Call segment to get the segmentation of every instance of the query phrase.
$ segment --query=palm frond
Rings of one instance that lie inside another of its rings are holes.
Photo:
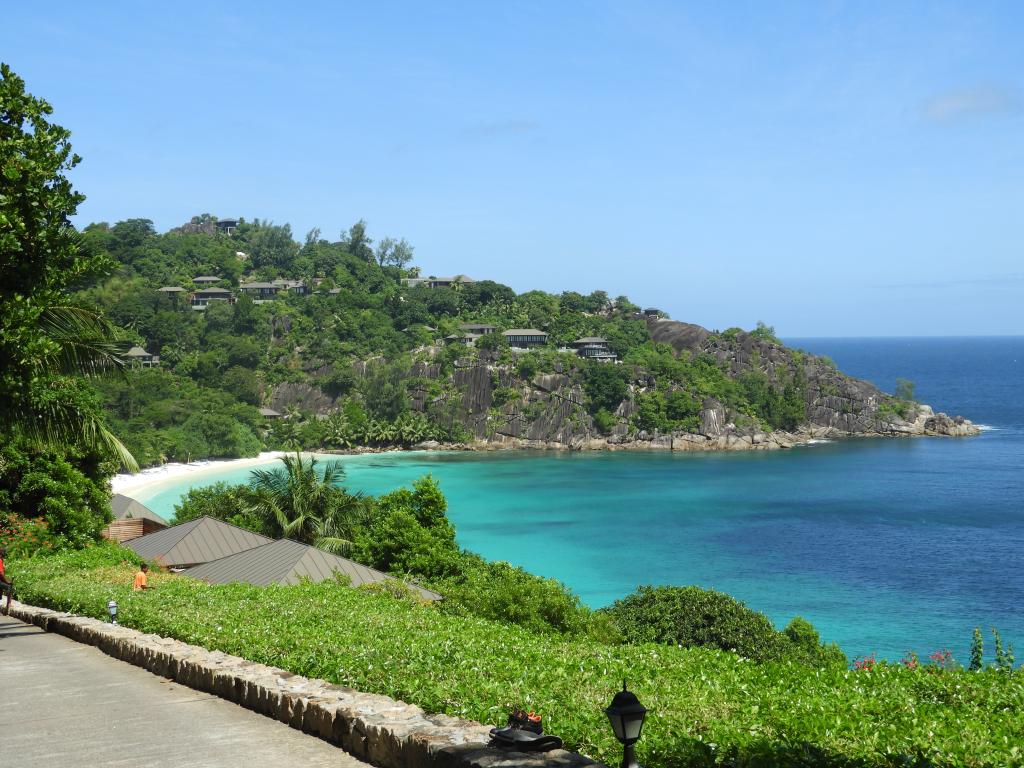
[[[345,555],[351,550],[352,544],[350,540],[338,537],[328,537],[318,537],[314,539],[313,546],[335,555]]]
[[[18,430],[31,441],[43,445],[80,444],[95,447],[110,453],[128,472],[137,472],[139,468],[137,461],[120,440],[93,414],[80,408],[75,404],[52,398],[34,404],[31,413],[24,413],[17,420]]]
[[[92,375],[112,369],[123,368],[125,364],[124,356],[130,347],[130,342],[116,340],[116,329],[106,318],[88,309],[71,305],[47,307],[39,317],[39,331],[56,344],[56,351],[39,362],[51,373]]]

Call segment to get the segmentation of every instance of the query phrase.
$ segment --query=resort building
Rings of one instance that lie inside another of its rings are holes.
[[[207,275],[205,276],[200,276],[193,278],[193,284],[202,288],[209,287],[221,282],[221,278],[214,276]]]
[[[314,547],[287,539],[280,539],[188,569],[184,575],[212,584],[246,583],[258,586],[296,584],[305,579],[317,583],[343,576],[354,587],[397,580],[392,576],[361,564]],[[442,595],[409,582],[407,586],[425,600],[434,601],[442,599]]]
[[[468,347],[474,347],[476,340],[480,338],[480,334],[466,333],[464,334],[453,334],[445,337],[446,344],[462,344]]]
[[[192,294],[190,303],[193,310],[205,310],[210,303],[214,301],[227,301],[233,303],[234,297],[230,290],[222,288],[207,288],[202,290],[197,291]]]
[[[152,367],[159,364],[159,356],[155,356],[139,346],[134,346],[124,355],[130,364],[143,367]]]
[[[451,277],[434,277],[434,276],[423,278],[403,278],[402,283],[408,287],[426,287],[431,289],[440,288],[449,288],[457,284],[469,284],[475,282],[473,279],[465,275],[458,275]]]
[[[179,296],[187,292],[185,288],[177,286],[165,286],[158,289],[158,291],[175,299]]]
[[[571,343],[572,347],[580,357],[602,361],[613,361],[617,360],[617,355],[612,352],[608,344],[607,340],[601,337],[583,337]]]
[[[510,329],[501,333],[512,348],[517,348],[522,349],[539,346],[547,344],[548,334],[542,331],[535,329]]]
[[[102,536],[106,539],[123,543],[164,529],[168,527],[167,521],[134,499],[116,493],[111,499],[110,504],[114,519],[102,532]]]
[[[261,407],[259,410],[260,415],[267,419],[278,419],[282,418],[282,414],[279,412],[270,408],[265,407]]]
[[[282,290],[291,292],[303,296],[308,294],[309,290],[305,283],[301,280],[295,280],[282,278],[274,279],[272,284]]]
[[[273,283],[263,282],[240,283],[239,290],[253,298],[255,303],[263,303],[274,299],[277,294],[282,290],[282,287]]]
[[[468,334],[483,335],[491,334],[496,332],[496,327],[492,325],[465,323],[460,325],[460,328]]]
[[[396,580],[393,576],[317,548],[287,539],[275,540],[206,516],[128,540],[124,544],[141,557],[175,570],[185,570],[186,575],[211,584],[245,583],[260,586],[275,584],[290,585],[307,579],[317,583],[343,576],[353,587]],[[410,582],[402,582],[423,600],[434,601],[442,599],[440,594]]]
[[[187,568],[205,563],[270,543],[272,539],[209,517],[205,516],[200,518],[173,526],[129,541],[125,544],[143,559],[154,560],[162,566],[172,568]]]
[[[230,219],[220,219],[216,222],[216,226],[219,232],[230,235],[234,233],[238,225],[238,220]]]

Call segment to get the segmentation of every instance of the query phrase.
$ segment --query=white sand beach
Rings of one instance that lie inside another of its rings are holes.
[[[162,466],[149,468],[134,474],[117,474],[111,480],[111,492],[132,496],[167,482],[176,481],[186,477],[199,479],[206,475],[217,473],[227,467],[235,467],[240,468],[253,467],[272,462],[284,455],[282,451],[262,452],[257,457],[227,460],[198,461],[187,464],[169,463]]]

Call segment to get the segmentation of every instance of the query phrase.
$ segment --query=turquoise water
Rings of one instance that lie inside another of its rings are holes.
[[[842,369],[892,390],[897,375],[915,380],[919,399],[993,428],[973,439],[848,440],[771,453],[673,455],[660,453],[387,454],[344,458],[349,488],[377,495],[432,472],[447,495],[460,544],[489,558],[503,559],[569,584],[589,606],[603,606],[643,584],[697,584],[731,593],[769,616],[780,626],[798,613],[813,622],[826,640],[838,642],[848,654],[900,658],[909,648],[924,653],[947,646],[965,660],[973,626],[994,626],[1024,651],[1024,623],[1019,608],[1024,598],[1024,406],[1018,403],[1024,339],[795,340],[796,345],[832,357]],[[167,515],[183,490],[179,485],[139,499]],[[214,478],[244,483],[249,470],[233,470]]]

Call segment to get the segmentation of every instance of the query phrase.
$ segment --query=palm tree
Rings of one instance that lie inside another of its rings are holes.
[[[338,486],[345,473],[339,461],[324,464],[322,474],[317,468],[319,462],[311,456],[307,462],[298,451],[294,456],[287,455],[280,458],[284,466],[271,470],[252,470],[250,485],[256,492],[256,500],[252,508],[256,514],[280,528],[283,536],[338,554],[347,551],[352,543],[352,537],[363,518],[366,508],[361,494],[350,494]]]
[[[37,330],[45,351],[35,356],[28,364],[34,383],[45,382],[45,386],[30,386],[18,397],[13,398],[0,408],[0,432],[18,433],[32,442],[45,445],[80,444],[101,448],[112,454],[128,471],[138,471],[138,464],[126,447],[105,425],[100,415],[82,397],[76,397],[77,387],[71,376],[89,377],[125,367],[124,354],[131,344],[116,339],[116,329],[102,316],[86,308],[70,305],[52,305],[44,308],[39,315]]]
[[[323,434],[325,444],[339,448],[350,448],[352,445],[352,428],[347,418],[343,412],[336,412],[329,417],[324,426]]]
[[[111,452],[129,469],[137,469],[137,463],[121,442],[105,427],[89,396],[72,377],[122,366],[127,344],[117,343],[113,326],[95,312],[68,304],[68,292],[112,264],[84,248],[70,221],[84,197],[73,189],[66,175],[80,160],[69,145],[70,131],[50,122],[51,106],[25,90],[25,82],[6,64],[0,63],[0,167],[4,168],[3,191],[0,195],[0,441],[19,436],[29,442],[49,446],[74,443]]]

